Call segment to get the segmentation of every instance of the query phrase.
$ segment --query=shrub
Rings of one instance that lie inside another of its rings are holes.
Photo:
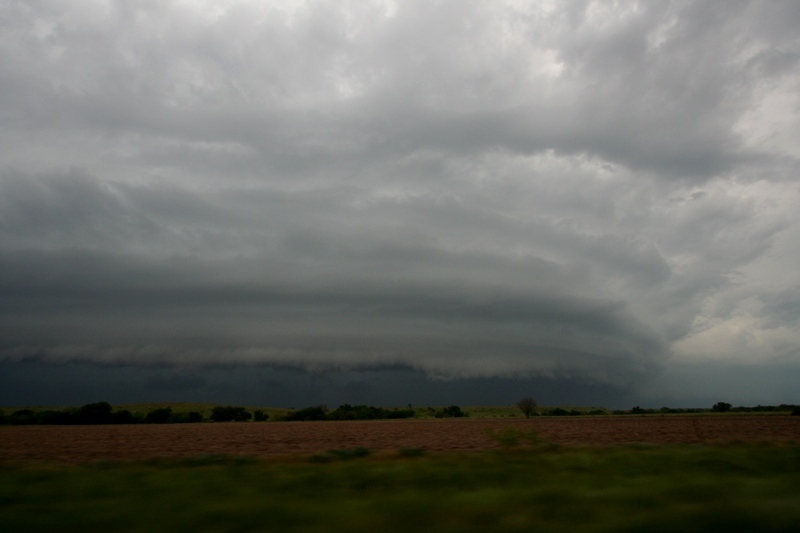
[[[216,422],[235,421],[245,421],[252,418],[252,414],[247,411],[244,407],[226,406],[217,406],[212,409],[211,420]]]
[[[172,415],[172,407],[166,407],[164,408],[157,408],[150,411],[146,414],[145,419],[147,423],[167,423],[171,421]]]
[[[44,425],[67,425],[76,423],[76,414],[74,410],[60,410],[62,411],[44,410],[36,413],[37,423]]]
[[[264,412],[263,410],[259,409],[258,409],[254,411],[253,416],[254,421],[259,422],[263,421],[267,421],[269,419],[269,415]]]
[[[189,413],[176,413],[172,412],[166,422],[173,423],[189,423]]]
[[[722,402],[718,402],[712,406],[712,411],[715,412],[727,412],[731,410],[732,406],[730,403]]]
[[[136,419],[132,413],[128,410],[119,410],[112,413],[112,423],[117,424],[131,424],[136,422]]]
[[[311,421],[328,420],[327,411],[328,411],[327,406],[322,405],[305,408],[291,412],[283,416],[283,421]]]
[[[36,423],[36,414],[33,410],[27,409],[22,409],[14,412],[10,415],[10,423],[17,425],[30,425]]]
[[[415,415],[415,410],[408,408],[410,409],[394,409],[387,412],[386,417],[388,419],[396,419],[413,418]]]
[[[434,416],[437,418],[446,418],[450,417],[454,418],[467,417],[468,413],[463,412],[460,407],[456,405],[453,405],[436,412]]]
[[[76,423],[81,424],[108,424],[112,423],[112,406],[107,402],[103,401],[84,405],[77,410],[76,417]]]
[[[414,416],[414,411],[411,409],[396,409],[391,410],[383,408],[364,405],[357,405],[343,404],[326,416],[331,420],[369,420],[410,418]]]

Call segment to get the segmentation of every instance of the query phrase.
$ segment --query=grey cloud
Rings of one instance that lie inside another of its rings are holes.
[[[183,391],[201,388],[207,384],[207,381],[201,377],[189,375],[171,374],[165,375],[156,375],[149,378],[146,383],[146,388],[156,391]]]
[[[742,29],[742,20],[753,26],[794,12],[781,3],[754,12],[747,5],[642,4],[609,23],[537,24],[536,18],[470,5],[455,13],[443,4],[441,17],[405,3],[393,19],[368,19],[358,12],[349,28],[341,12],[325,7],[298,15],[288,29],[285,18],[277,13],[248,14],[263,22],[255,32],[236,9],[213,24],[186,12],[196,31],[177,29],[179,15],[173,5],[159,15],[140,8],[131,18],[113,12],[100,16],[102,31],[83,32],[63,21],[38,41],[29,38],[20,50],[28,61],[51,66],[48,92],[24,96],[31,106],[7,105],[9,112],[17,108],[23,124],[40,113],[48,127],[59,120],[78,133],[106,127],[121,134],[149,135],[202,142],[234,142],[258,151],[262,162],[329,165],[325,153],[345,158],[349,154],[404,153],[433,148],[459,153],[505,148],[530,154],[553,148],[568,153],[590,152],[635,168],[701,178],[728,170],[736,159],[737,139],[730,129],[750,94],[743,78],[760,61],[737,56],[752,48],[760,56],[795,53],[769,41],[776,37]],[[540,48],[555,51],[564,71],[552,80],[518,78],[530,59],[519,50],[534,52]],[[498,19],[518,27],[507,37],[518,49],[492,39]],[[331,98],[347,80],[360,87],[354,97]],[[777,76],[791,70],[791,61],[781,67],[773,61],[771,71]],[[64,49],[59,55],[47,55],[51,40]],[[38,75],[27,67],[14,78],[32,79]],[[364,31],[367,20],[383,30]],[[230,24],[239,31],[223,31]]]
[[[441,379],[551,376],[627,387],[659,372],[706,337],[751,324],[789,360],[798,354],[785,348],[800,330],[791,313],[797,286],[790,243],[797,227],[796,95],[792,90],[800,48],[793,23],[800,15],[793,2],[714,4],[679,2],[619,4],[572,2],[549,7],[476,2],[273,5],[243,2],[213,8],[171,4],[35,4],[8,1],[0,7],[0,114],[0,310],[3,360],[92,361],[129,365],[281,365],[309,369],[410,367]]]

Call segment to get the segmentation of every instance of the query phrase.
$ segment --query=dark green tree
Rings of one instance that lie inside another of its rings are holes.
[[[327,407],[323,405],[309,407],[294,411],[283,416],[282,420],[287,421],[313,421],[328,420]]]
[[[730,403],[722,402],[718,402],[712,406],[712,411],[717,412],[727,412],[731,410],[732,406]]]
[[[150,411],[146,414],[145,419],[147,423],[167,423],[171,421],[172,413],[172,407],[165,407],[163,408],[157,408]]]
[[[113,422],[112,411],[112,406],[107,402],[103,401],[84,405],[77,410],[76,417],[76,423],[81,424],[109,424]]]
[[[245,421],[252,418],[252,414],[247,411],[244,407],[226,406],[217,406],[212,409],[211,420],[216,422],[235,421]]]

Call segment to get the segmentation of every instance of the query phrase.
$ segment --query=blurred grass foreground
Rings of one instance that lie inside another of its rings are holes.
[[[300,459],[280,461],[231,456],[209,456],[192,459],[80,465],[34,464],[8,464],[0,466],[0,531],[42,531],[404,531],[800,531],[800,444],[732,444],[715,446],[621,446],[602,448],[539,447],[491,452],[435,455],[401,450],[394,456],[378,456],[368,453],[331,453],[329,462]]]

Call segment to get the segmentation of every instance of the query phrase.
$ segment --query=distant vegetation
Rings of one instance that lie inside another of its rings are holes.
[[[660,409],[642,408],[637,406],[628,411],[620,410],[613,411],[612,414],[618,415],[623,414],[688,414],[717,413],[757,413],[780,412],[790,412],[794,415],[800,415],[800,406],[791,404],[770,405],[766,406],[758,405],[754,407],[750,407],[742,406],[734,407],[730,404],[725,402],[719,402],[710,408],[679,408],[661,407]]]
[[[0,425],[81,425],[104,424],[173,424],[178,423],[268,421],[314,421],[381,420],[416,418],[458,418],[469,417],[470,413],[455,405],[443,407],[429,407],[418,410],[410,408],[390,408],[344,404],[333,410],[321,405],[307,407],[300,409],[274,410],[272,418],[264,409],[256,409],[251,412],[244,407],[233,406],[197,407],[191,404],[196,410],[174,410],[169,406],[154,407],[144,412],[133,412],[127,409],[115,409],[107,402],[96,402],[76,408],[54,409],[18,409],[7,415],[0,409]],[[598,408],[539,407],[532,398],[527,397],[518,401],[514,407],[474,407],[478,418],[517,417],[562,416],[635,415],[762,413],[789,413],[800,417],[800,406],[791,404],[748,407],[719,402],[708,408],[677,408],[663,407],[656,409],[636,406],[628,410],[609,410]]]
[[[251,419],[254,416],[243,407],[225,406],[217,406],[212,409],[211,420],[215,422],[238,421],[246,421]],[[263,410],[259,415],[259,417],[262,421],[267,419],[263,416]]]
[[[456,405],[454,405],[438,410],[431,408],[428,409],[433,413],[435,418],[457,418],[468,417],[470,413],[463,412],[460,407]]]
[[[530,418],[530,417],[534,412],[537,406],[536,400],[531,397],[524,397],[517,402],[516,405],[525,416],[526,418]]]
[[[108,402],[98,402],[87,404],[79,408],[69,408],[58,410],[43,410],[23,409],[17,410],[7,416],[0,411],[0,423],[12,425],[84,425],[149,423],[154,424],[177,423],[195,423],[204,421],[204,417],[199,411],[179,412],[173,412],[172,407],[161,407],[150,410],[144,414],[135,414],[126,409],[114,410]]]
[[[371,420],[392,419],[413,418],[415,414],[414,410],[410,409],[388,409],[363,405],[357,405],[343,404],[333,411],[329,411],[326,406],[315,406],[293,411],[281,417],[281,420],[288,421],[343,420]]]

